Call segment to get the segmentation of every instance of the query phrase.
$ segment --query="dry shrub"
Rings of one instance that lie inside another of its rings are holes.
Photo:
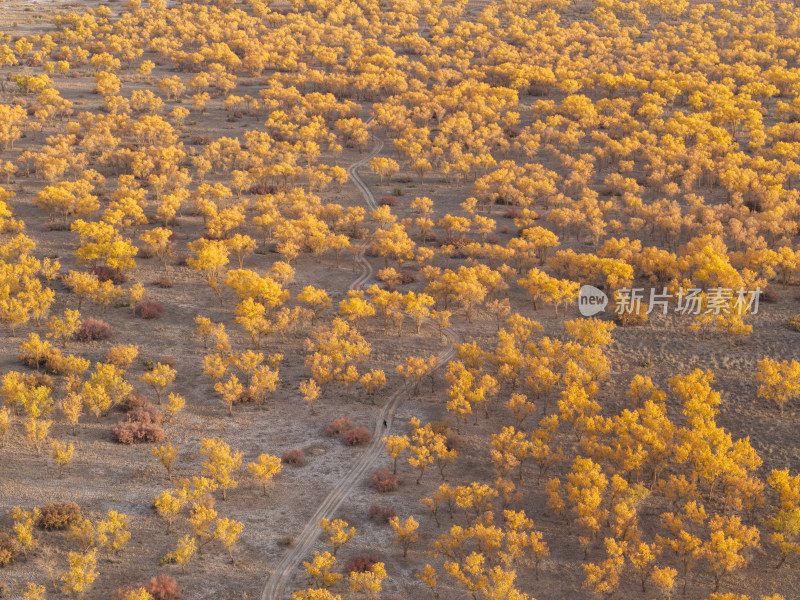
[[[198,135],[191,137],[191,144],[194,145],[203,146],[207,145],[211,143],[211,139],[209,136]]]
[[[349,446],[359,446],[370,442],[372,438],[371,434],[365,427],[356,427],[345,432],[344,439],[345,444]]]
[[[417,280],[417,273],[409,269],[400,269],[399,273],[401,278],[401,285],[404,285],[416,282]]]
[[[111,428],[112,439],[123,444],[129,444],[151,442],[161,443],[166,439],[166,435],[163,429],[158,425],[135,422],[128,422],[126,423],[119,423]]]
[[[345,565],[345,573],[356,572],[366,572],[372,569],[372,568],[378,561],[374,555],[368,554],[357,555],[350,558]]]
[[[384,206],[388,206],[392,207],[396,205],[396,197],[392,196],[385,196],[380,199],[379,205]]]
[[[145,301],[137,304],[134,309],[135,314],[141,318],[146,319],[154,319],[159,318],[163,315],[164,307],[161,303],[150,301]]]
[[[74,336],[75,340],[80,342],[101,341],[110,338],[114,333],[109,324],[104,321],[97,319],[89,318],[81,321],[81,324]]]
[[[145,588],[156,600],[178,600],[181,596],[181,588],[175,579],[165,574],[162,574],[157,577],[151,578]]]
[[[522,215],[521,211],[517,209],[510,209],[504,212],[503,217],[505,218],[512,219],[516,219],[521,217]]]
[[[338,417],[327,426],[326,431],[329,436],[337,436],[348,431],[352,429],[353,427],[351,420],[347,417]]]
[[[788,320],[788,324],[790,328],[796,331],[800,332],[800,314],[791,316]]]
[[[120,404],[120,407],[127,412],[139,408],[149,407],[151,405],[149,398],[134,389],[124,398]]]
[[[384,467],[378,467],[373,473],[370,478],[372,487],[382,493],[386,493],[396,491],[399,486],[398,476]]]
[[[149,247],[145,246],[146,247],[139,248],[137,254],[136,253],[137,258],[146,259],[151,259],[155,256],[155,252]]]
[[[14,560],[16,550],[16,542],[14,537],[5,532],[0,532],[0,567],[4,567]]]
[[[289,451],[282,453],[282,462],[294,466],[305,466],[305,456],[302,450],[293,449]]]
[[[264,184],[255,184],[248,189],[248,193],[254,195],[264,195],[273,194],[276,190],[275,186]]]
[[[369,509],[368,513],[369,515],[369,519],[385,524],[389,522],[393,517],[397,516],[395,509],[390,506],[381,506],[376,504],[372,504]]]
[[[164,417],[161,411],[155,407],[151,406],[135,407],[126,414],[129,423],[140,423],[148,425],[160,425],[163,423]]]
[[[776,288],[770,285],[765,288],[761,293],[760,299],[764,302],[769,303],[775,303],[779,301],[780,297]]]
[[[127,282],[129,279],[128,275],[122,271],[118,269],[105,266],[96,266],[91,269],[91,271],[97,278],[100,282],[109,281],[113,282],[116,286]]]
[[[173,288],[173,280],[167,276],[164,275],[155,280],[155,285],[161,288]]]
[[[41,528],[47,530],[61,530],[65,529],[72,524],[80,520],[81,516],[81,511],[79,506],[73,502],[53,502],[45,505],[39,508],[39,514],[35,524]]]

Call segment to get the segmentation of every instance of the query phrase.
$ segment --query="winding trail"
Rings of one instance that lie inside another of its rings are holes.
[[[291,580],[303,559],[309,554],[321,531],[317,524],[320,519],[333,517],[336,511],[354,487],[369,471],[377,457],[379,457],[385,445],[382,439],[391,427],[393,415],[403,399],[409,395],[409,386],[405,385],[395,391],[381,408],[376,418],[372,442],[365,449],[359,458],[353,462],[350,470],[329,493],[294,541],[294,545],[281,560],[269,578],[262,594],[262,600],[284,600],[287,585]],[[361,192],[369,209],[374,210],[378,208],[374,195],[358,174],[358,170],[381,151],[384,145],[382,140],[375,138],[376,142],[369,155],[349,167],[348,172],[351,180]],[[365,257],[367,242],[355,257],[356,263],[361,267],[361,274],[350,286],[351,290],[360,289],[373,275],[374,269]],[[454,331],[448,329],[444,331],[450,342],[448,346],[439,356],[439,368],[455,357],[454,344],[460,340]],[[385,431],[383,426],[384,419],[388,425]]]

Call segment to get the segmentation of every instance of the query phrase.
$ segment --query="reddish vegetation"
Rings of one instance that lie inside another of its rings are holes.
[[[346,431],[344,435],[344,441],[347,446],[359,446],[370,442],[372,438],[371,434],[365,427],[358,427]]]
[[[97,319],[89,318],[83,320],[78,330],[74,336],[76,340],[81,342],[100,341],[110,338],[114,333],[109,324],[104,321]]]
[[[398,476],[384,467],[380,467],[374,471],[370,478],[372,487],[378,491],[384,493],[398,490],[399,484]]]
[[[283,453],[281,457],[283,462],[293,466],[301,466],[305,465],[305,456],[302,450],[294,449]]]

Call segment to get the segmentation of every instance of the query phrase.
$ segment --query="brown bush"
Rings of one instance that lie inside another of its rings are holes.
[[[395,509],[390,506],[381,506],[376,504],[372,504],[369,509],[368,513],[369,515],[369,519],[385,524],[389,522],[393,517],[397,516]]]
[[[401,285],[404,285],[416,282],[417,280],[417,273],[409,269],[401,269],[399,272],[401,279]]]
[[[181,588],[175,579],[165,574],[162,574],[157,577],[151,578],[145,588],[156,600],[176,600],[181,598]]]
[[[91,271],[97,278],[101,282],[108,281],[112,281],[115,285],[119,285],[125,283],[129,280],[129,276],[125,273],[117,269],[105,266],[96,266],[91,269]]]
[[[204,146],[211,143],[211,139],[209,136],[197,135],[191,138],[191,144],[194,145]]]
[[[294,449],[283,453],[281,457],[283,462],[293,466],[305,466],[305,459],[304,452],[301,450]]]
[[[332,422],[327,426],[326,431],[329,436],[337,436],[348,431],[352,429],[353,427],[351,420],[347,417],[339,417]]]
[[[101,320],[89,318],[82,320],[80,327],[74,336],[75,340],[80,342],[101,341],[110,338],[114,333],[109,324]]]
[[[371,434],[365,427],[358,427],[346,431],[344,435],[344,441],[347,446],[359,446],[370,442],[372,438]]]
[[[145,301],[137,304],[134,309],[135,314],[139,317],[145,319],[154,319],[159,318],[163,315],[164,307],[161,303],[150,301]]]
[[[521,217],[522,215],[521,211],[517,209],[510,209],[504,212],[503,217],[505,218],[512,219],[516,219]]]
[[[271,185],[261,184],[255,184],[248,189],[248,193],[254,195],[264,195],[273,194],[275,191],[275,187]]]
[[[370,478],[372,487],[382,493],[386,493],[396,491],[399,487],[399,483],[398,476],[384,467],[378,467],[373,473]]]
[[[392,196],[385,196],[380,199],[379,205],[384,206],[388,206],[392,207],[396,205],[396,197]]]
[[[134,408],[127,413],[128,422],[157,425],[163,424],[164,417],[161,411],[155,407],[151,406],[140,407]]]
[[[767,286],[761,293],[761,301],[768,303],[774,303],[779,302],[780,296],[777,290],[774,286]]]
[[[0,532],[0,567],[3,567],[9,564],[14,559],[16,552],[16,545],[15,538],[6,532]]]
[[[357,555],[350,558],[345,565],[345,573],[356,572],[365,572],[371,570],[374,565],[378,562],[377,558],[374,555],[369,554]]]
[[[120,403],[120,407],[127,412],[137,408],[141,408],[150,406],[150,399],[136,390],[132,390]]]
[[[161,288],[173,288],[173,280],[167,276],[163,275],[156,279],[154,283],[157,286]]]
[[[166,439],[166,435],[164,431],[160,426],[153,424],[148,424],[137,422],[126,422],[117,424],[111,428],[111,435],[113,440],[123,444],[129,444],[149,442],[162,442]]]
[[[39,508],[39,515],[36,521],[36,525],[41,528],[47,530],[61,530],[65,529],[72,524],[77,522],[81,517],[80,507],[75,502],[53,502],[45,505]]]

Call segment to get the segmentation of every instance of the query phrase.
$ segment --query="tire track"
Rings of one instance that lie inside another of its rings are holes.
[[[331,518],[359,480],[365,476],[383,450],[385,445],[381,438],[390,430],[395,411],[409,392],[409,386],[403,385],[390,396],[380,411],[376,418],[372,442],[352,465],[350,470],[329,493],[294,541],[294,545],[278,564],[268,580],[262,594],[262,600],[284,600],[287,585],[293,577],[301,562],[311,550],[321,532],[316,523],[323,518]],[[376,143],[369,155],[349,167],[348,172],[351,180],[361,192],[369,209],[374,210],[378,208],[374,195],[358,174],[358,170],[381,151],[384,145],[382,140],[376,138]],[[351,291],[359,289],[374,275],[374,269],[365,257],[368,242],[364,242],[355,259],[361,270],[361,274],[350,286]],[[457,334],[448,328],[445,333],[450,342],[447,348],[439,356],[439,369],[455,356],[454,344],[459,342]],[[385,420],[387,427],[382,427]]]

